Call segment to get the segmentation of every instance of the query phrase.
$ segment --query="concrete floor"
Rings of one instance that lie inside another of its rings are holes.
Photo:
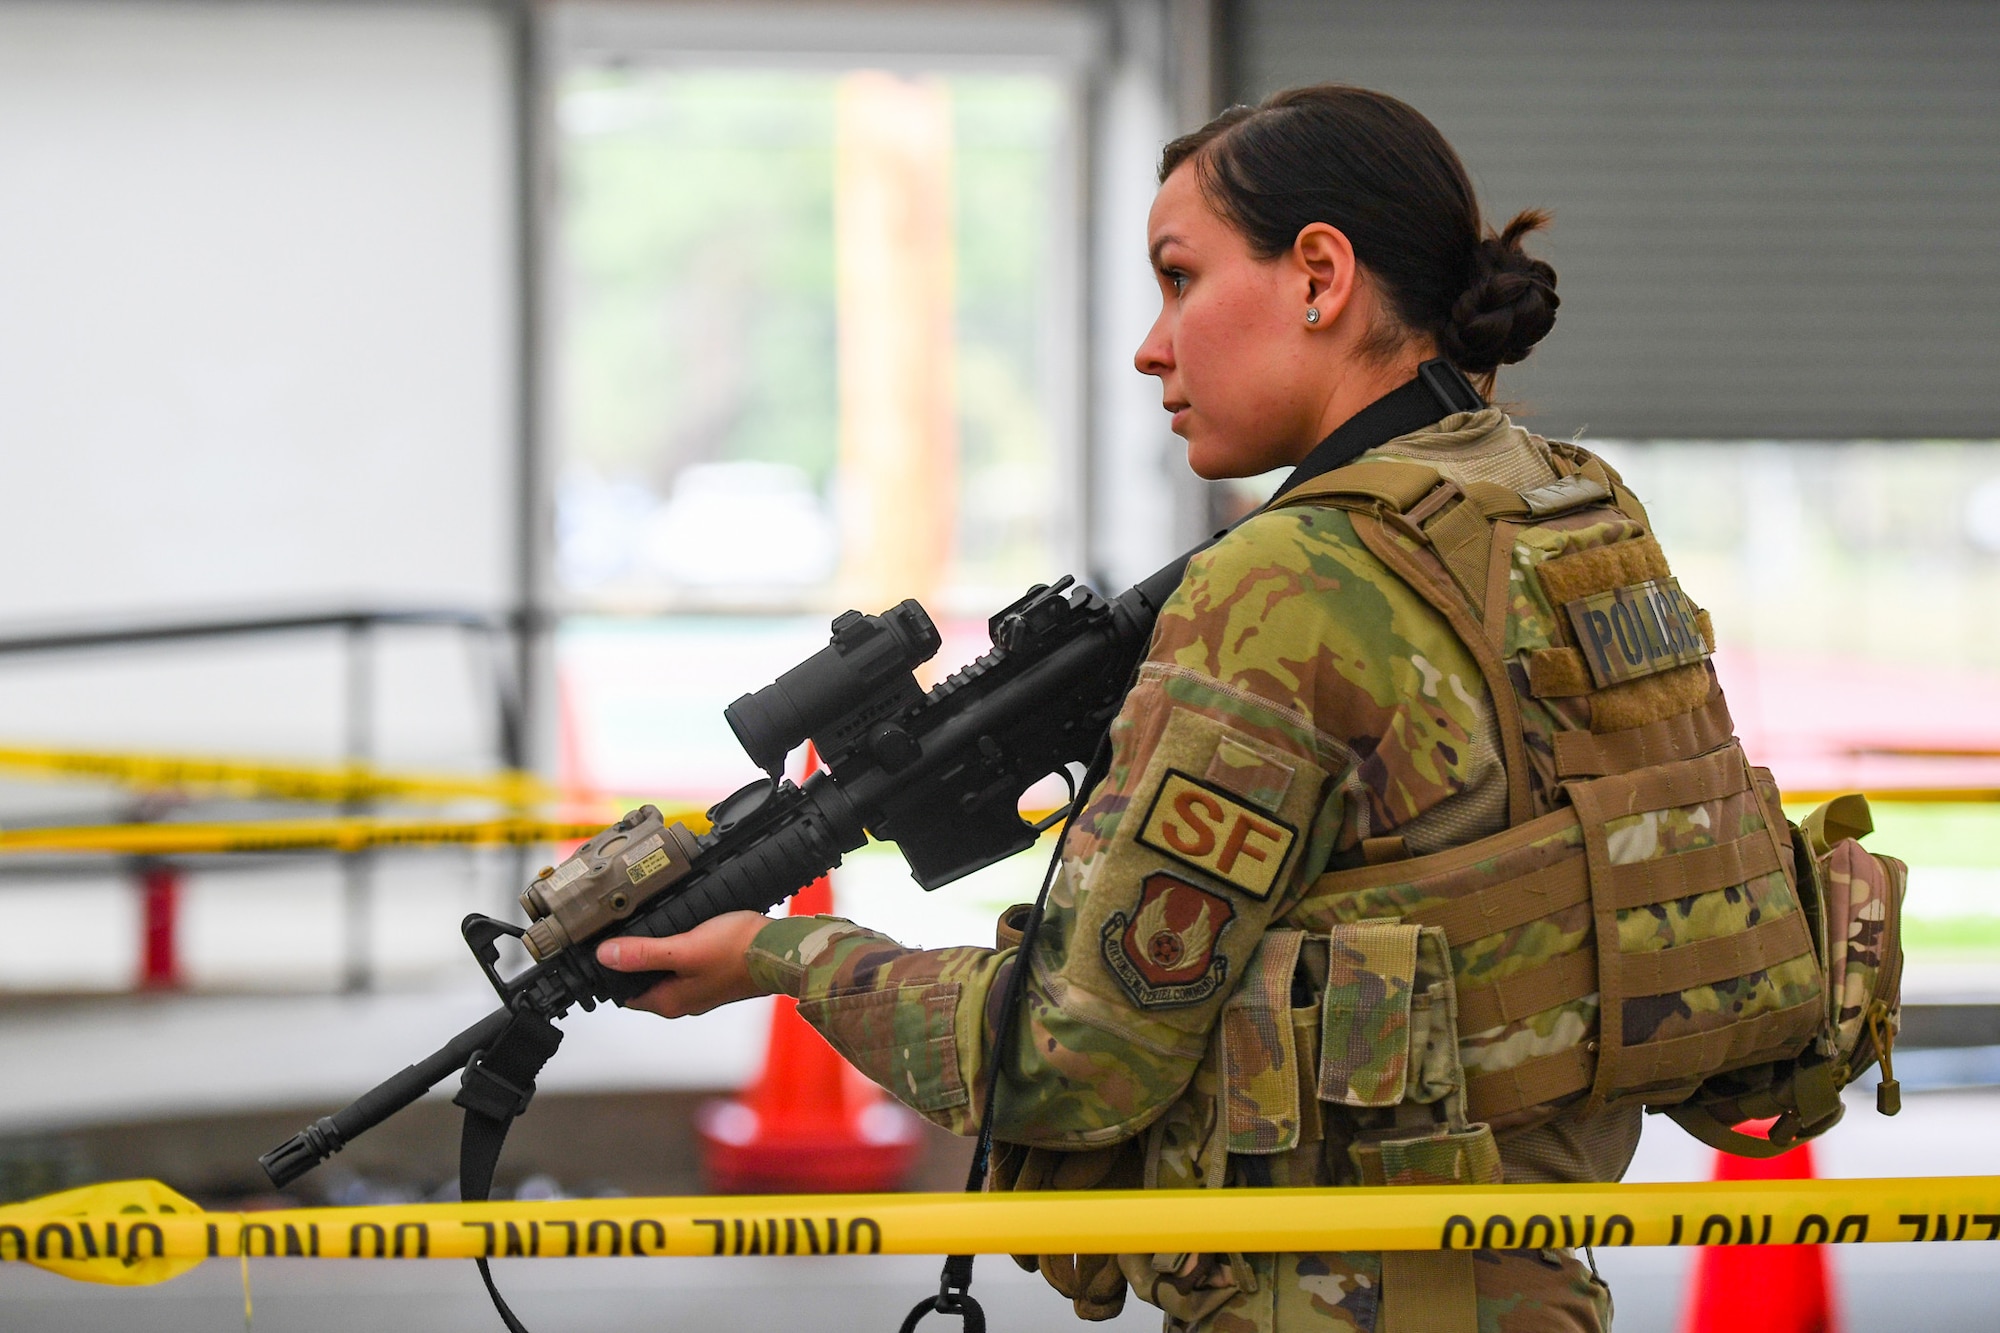
[[[693,1259],[647,1262],[611,1260],[518,1261],[496,1264],[496,1280],[523,1322],[535,1333],[655,1333],[659,1330],[819,1330],[825,1333],[893,1333],[908,1309],[937,1286],[938,1260],[895,1256],[834,1261]],[[344,1265],[280,1260],[256,1262],[251,1273],[257,1333],[353,1333],[357,1330],[422,1330],[426,1333],[495,1333],[501,1326],[470,1263],[392,1261],[358,1274]],[[211,1264],[152,1292],[86,1287],[12,1264],[0,1273],[0,1326],[46,1333],[225,1333],[240,1326],[244,1298],[236,1264]],[[997,1333],[1075,1325],[1066,1301],[1002,1257],[981,1260],[973,1286]],[[1100,1327],[1126,1331],[1159,1327],[1158,1313],[1133,1301],[1118,1321]],[[923,1333],[958,1333],[958,1322],[931,1317]]]
[[[2000,1268],[1995,1265],[1995,1246],[1965,1244],[1938,1247],[1899,1244],[1852,1246],[1831,1252],[1832,1287],[1840,1333],[1990,1333],[2000,1326]],[[1695,1251],[1654,1248],[1596,1252],[1599,1269],[1614,1290],[1616,1333],[1680,1333],[1688,1301],[1688,1277]]]
[[[502,1261],[495,1275],[517,1313],[534,1333],[656,1333],[660,1330],[817,1330],[821,1333],[892,1333],[911,1304],[936,1287],[936,1260],[898,1256],[831,1260],[741,1259]],[[252,1265],[253,1328],[261,1333],[351,1333],[355,1330],[423,1330],[428,1333],[492,1333],[500,1327],[470,1264],[414,1261],[359,1265],[268,1259]],[[1835,1291],[1844,1333],[1988,1333],[2000,1323],[2000,1280],[1989,1246],[1858,1246],[1836,1255]],[[50,1333],[230,1333],[242,1320],[243,1292],[236,1264],[214,1262],[157,1289],[89,1287],[16,1264],[0,1268],[0,1327]],[[1676,1333],[1683,1315],[1689,1251],[1635,1250],[1597,1255],[1617,1300],[1616,1333]],[[996,1333],[1079,1328],[1064,1300],[1001,1256],[981,1259],[974,1286]],[[1119,1319],[1101,1327],[1123,1331],[1159,1328],[1158,1312],[1131,1301]],[[932,1317],[922,1328],[958,1333],[959,1325]]]

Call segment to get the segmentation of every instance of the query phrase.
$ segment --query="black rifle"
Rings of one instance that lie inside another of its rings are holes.
[[[471,1114],[506,1123],[525,1108],[535,1075],[561,1038],[550,1022],[572,1008],[633,999],[660,979],[660,974],[610,972],[595,961],[595,944],[614,935],[671,936],[729,910],[763,911],[819,878],[872,836],[897,844],[920,885],[932,890],[1031,846],[1044,828],[1022,820],[1018,801],[1029,786],[1051,774],[1088,761],[1117,713],[1160,606],[1182,577],[1185,556],[1111,601],[1067,579],[1034,590],[989,620],[992,650],[924,693],[911,672],[940,646],[931,618],[911,599],[877,617],[848,612],[835,620],[830,644],[765,688],[733,703],[725,714],[752,760],[771,775],[732,794],[710,810],[711,829],[697,837],[646,808],[626,816],[522,895],[534,923],[526,929],[474,913],[461,931],[504,1005],[438,1050],[259,1158],[274,1185],[286,1186],[459,1069],[466,1073],[457,1101]],[[779,777],[787,754],[810,738],[825,767],[800,785]],[[542,960],[512,978],[498,972],[499,937],[518,936]],[[467,1198],[491,1182],[489,1164],[463,1183]]]

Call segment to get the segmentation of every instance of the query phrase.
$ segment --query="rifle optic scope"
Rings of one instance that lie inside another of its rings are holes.
[[[879,699],[920,693],[910,672],[937,652],[942,640],[930,617],[916,600],[908,599],[880,615],[866,615],[851,609],[832,621],[832,639],[828,646],[780,676],[773,684],[739,698],[725,710],[725,718],[751,760],[777,779],[790,752],[808,739],[851,719]]]

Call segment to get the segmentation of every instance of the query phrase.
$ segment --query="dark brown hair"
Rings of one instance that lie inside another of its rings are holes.
[[[1401,327],[1379,330],[1372,350],[1391,353],[1414,331],[1429,335],[1456,367],[1490,384],[1497,367],[1521,361],[1552,328],[1558,303],[1554,268],[1522,251],[1521,240],[1550,221],[1540,209],[1521,212],[1497,235],[1486,228],[1472,184],[1457,154],[1433,125],[1411,106],[1385,94],[1343,85],[1318,85],[1279,92],[1256,107],[1235,106],[1165,147],[1159,172],[1161,181],[1192,160],[1204,198],[1267,261],[1290,251],[1303,227],[1321,221],[1347,234],[1359,263],[1368,269]]]

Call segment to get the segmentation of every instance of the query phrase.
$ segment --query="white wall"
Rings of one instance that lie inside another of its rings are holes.
[[[370,595],[498,601],[506,589],[511,257],[504,51],[497,21],[479,9],[357,6],[6,3],[0,13],[0,491],[13,499],[0,538],[0,612],[9,617]]]
[[[0,3],[0,526],[0,634],[17,625],[370,604],[504,606],[512,595],[514,266],[507,43],[495,11],[473,5]],[[27,672],[0,659],[1,733],[289,753],[337,744],[332,643],[303,641],[254,653],[130,653],[88,667],[88,697],[53,660]],[[449,649],[440,670],[408,672],[416,689],[463,693],[468,677]]]

